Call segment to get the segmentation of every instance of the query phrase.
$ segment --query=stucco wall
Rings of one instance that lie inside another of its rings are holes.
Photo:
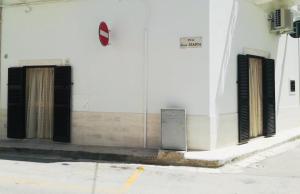
[[[208,115],[209,109],[209,97],[208,93],[209,89],[208,75],[209,69],[209,29],[208,27],[209,1],[205,0],[190,0],[186,1],[176,0],[149,0],[148,4],[150,8],[149,31],[149,73],[148,98],[149,112],[159,115],[160,108],[177,107],[186,109],[188,116],[187,124],[189,140],[189,149],[195,149],[208,150],[210,142],[209,131],[209,119]],[[179,49],[179,37],[202,36],[203,40],[203,47],[194,49]]]
[[[244,53],[245,48],[256,49],[258,53],[269,53],[271,58],[276,59],[276,103],[280,105],[277,118],[277,127],[278,131],[300,125],[299,121],[299,90],[297,95],[291,96],[288,91],[289,83],[288,81],[289,77],[296,79],[297,89],[299,89],[298,81],[299,83],[298,55],[297,40],[288,38],[288,42],[287,53],[285,63],[283,60],[285,41],[286,36],[279,36],[270,33],[267,13],[262,9],[245,0],[226,0],[222,1],[214,0],[210,0],[210,7],[210,100],[210,112],[211,122],[212,148],[222,147],[237,144],[238,138],[237,101],[237,55]],[[282,64],[285,66],[285,71],[282,71]],[[282,90],[280,90],[280,83],[282,80]],[[283,81],[281,78],[281,72],[283,72]]]
[[[277,120],[278,131],[300,126],[299,89],[299,59],[298,55],[299,45],[297,40],[288,38],[286,57],[285,53],[286,36],[279,36],[269,33],[267,13],[247,0],[131,0],[78,0],[67,2],[33,6],[32,12],[26,13],[26,7],[5,8],[3,15],[1,86],[1,138],[6,137],[7,67],[19,65],[20,60],[49,59],[59,59],[70,62],[73,68],[73,116],[72,143],[115,146],[144,147],[144,111],[147,110],[148,116],[147,126],[148,130],[147,146],[156,148],[160,146],[160,108],[186,108],[188,116],[187,123],[189,149],[208,150],[237,144],[238,138],[237,113],[237,55],[244,53],[245,48],[255,50],[259,53],[269,53],[271,58],[276,59],[276,101],[278,105]],[[97,35],[99,21],[106,21],[111,29],[111,45],[105,48],[100,45]],[[195,49],[179,49],[179,38],[188,36],[202,36],[204,47]],[[296,79],[296,95],[289,94],[289,79]],[[7,54],[8,58],[3,58]]]
[[[2,57],[1,76],[1,110],[2,115],[1,136],[5,138],[7,95],[7,68],[18,65],[20,60],[49,59],[61,59],[70,62],[73,68],[73,121],[72,142],[80,144],[91,144],[113,146],[121,146],[142,147],[144,132],[144,115],[146,100],[149,115],[148,126],[149,130],[148,137],[150,147],[160,147],[160,126],[159,113],[161,108],[178,107],[186,108],[190,118],[199,118],[188,120],[190,138],[189,145],[190,149],[208,149],[209,141],[205,135],[209,133],[208,120],[208,93],[209,33],[208,22],[209,2],[205,0],[141,0],[77,0],[68,2],[38,5],[32,6],[32,10],[28,14],[25,7],[19,7],[5,8],[3,12]],[[183,36],[203,36],[203,48],[183,50],[179,48],[179,39]],[[99,21],[105,21],[109,24],[111,31],[111,45],[105,48],[100,45],[97,34]],[[118,138],[110,138],[113,133]],[[86,135],[93,137],[91,142]]]
[[[299,64],[300,66],[299,59],[299,39],[294,39],[289,36],[281,36],[279,41],[278,54],[277,58],[278,62],[276,66],[276,72],[277,80],[276,79],[277,96],[276,97],[278,105],[277,120],[277,127],[279,132],[283,130],[292,129],[300,126],[300,108],[299,104],[300,100],[299,95]],[[290,87],[289,83],[290,79],[296,80],[296,90],[295,94],[290,94]],[[284,51],[286,47],[286,52]]]

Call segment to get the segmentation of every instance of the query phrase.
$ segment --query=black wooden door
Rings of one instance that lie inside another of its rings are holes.
[[[263,116],[264,114],[263,123],[264,135],[268,137],[273,136],[276,132],[276,116],[275,89],[275,67],[274,65],[275,61],[271,59],[264,59],[263,64]]]
[[[65,142],[70,142],[70,138],[71,118],[71,84],[72,86],[71,77],[71,67],[69,66],[58,66],[60,67],[55,67],[54,84],[54,130],[53,139],[54,141]]]
[[[7,137],[10,138],[14,138],[21,139],[26,137],[26,133],[25,124],[26,121],[25,116],[25,98],[26,76],[26,72],[24,68],[20,67],[15,67],[13,68],[9,68],[8,71],[8,99],[7,106],[8,104],[7,113]]]
[[[249,139],[249,60],[247,56],[243,55],[238,55],[238,118],[239,138],[239,143],[247,143]]]

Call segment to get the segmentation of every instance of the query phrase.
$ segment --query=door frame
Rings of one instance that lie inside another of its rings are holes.
[[[9,103],[9,99],[14,99],[15,96],[10,96],[10,85],[14,90],[15,86],[8,83],[8,98],[7,109],[8,115],[7,122],[7,137],[17,139],[26,139],[26,118],[25,103],[26,95],[25,91],[26,85],[26,70],[30,68],[54,68],[54,105],[53,103],[54,113],[53,111],[54,116],[53,127],[54,125],[52,141],[64,142],[69,143],[71,140],[71,113],[72,85],[73,85],[72,78],[72,66],[43,65],[39,65],[37,66],[32,66],[10,67],[8,71],[15,69],[19,70],[23,75],[22,79],[22,83],[20,85],[21,89],[19,90],[23,92],[21,92],[19,97],[21,105],[17,111],[22,112],[21,117],[14,114],[8,114],[13,112]],[[17,127],[12,123],[15,123],[15,117],[24,122],[18,124],[21,126]],[[57,115],[61,109],[65,111],[63,115],[57,116]],[[60,100],[62,97],[68,98],[64,100]],[[8,80],[10,80],[11,76],[8,76]],[[65,102],[61,105],[61,101]],[[56,80],[57,77],[60,80]],[[59,82],[63,81],[63,83]],[[63,74],[60,73],[63,72]],[[59,75],[56,74],[59,73]]]
[[[266,79],[273,73],[273,77],[271,77],[273,82],[271,87],[274,91],[271,92],[272,94],[271,98],[274,98],[274,100],[271,101],[274,102],[274,107],[276,104],[275,100],[275,62],[273,59],[269,59],[264,57],[252,55],[238,55],[237,66],[238,64],[237,76],[237,80],[238,88],[237,86],[238,102],[238,128],[239,144],[247,143],[250,139],[250,108],[249,101],[250,103],[249,94],[249,67],[250,63],[249,59],[251,58],[262,59],[262,63],[263,73],[262,77],[263,87],[263,136],[270,137],[276,134],[276,118],[275,109],[267,110],[270,107],[267,107],[268,95],[270,99],[269,91],[267,87],[270,87],[270,79]],[[242,91],[244,94],[248,94],[248,96],[242,95]],[[271,116],[275,117],[275,118],[266,118]],[[269,129],[273,127],[275,129]],[[244,76],[241,75],[243,72]]]

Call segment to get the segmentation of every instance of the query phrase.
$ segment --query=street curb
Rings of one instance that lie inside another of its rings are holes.
[[[150,164],[155,163],[156,157],[146,156],[138,156],[126,155],[110,153],[97,153],[82,151],[59,150],[40,149],[36,148],[30,148],[2,147],[0,145],[0,153],[3,154],[9,154],[36,155],[41,156],[65,158],[67,159],[78,160],[82,159],[89,160],[111,161],[121,162],[136,163],[141,163]]]
[[[26,158],[26,155],[31,156],[37,156],[33,158],[42,157],[39,159],[47,158],[45,159],[52,158],[50,159],[56,158],[59,160],[82,160],[105,161],[117,162],[130,163],[139,163],[151,165],[172,166],[183,166],[200,167],[204,167],[215,168],[215,166],[218,166],[218,161],[213,161],[187,160],[182,157],[182,155],[175,151],[170,151],[160,150],[156,156],[140,156],[126,155],[110,153],[97,153],[81,151],[59,150],[54,150],[35,148],[27,148],[5,147],[0,147],[0,154],[12,154],[21,155]],[[161,153],[168,153],[167,156]],[[172,157],[169,156],[172,155]]]
[[[80,151],[70,150],[54,149],[26,147],[1,146],[0,142],[0,154],[12,154],[21,155],[26,157],[26,155],[35,155],[41,158],[41,159],[49,157],[55,158],[77,160],[91,160],[110,161],[114,162],[135,163],[150,164],[167,166],[165,165],[180,166],[202,167],[213,168],[218,168],[230,163],[244,159],[261,152],[277,147],[290,142],[295,141],[300,139],[300,134],[281,142],[253,151],[243,154],[234,156],[230,156],[226,158],[213,159],[190,159],[185,156],[186,152],[182,151],[159,150],[158,152],[154,152],[150,154],[138,155],[130,154],[108,153],[98,152]]]

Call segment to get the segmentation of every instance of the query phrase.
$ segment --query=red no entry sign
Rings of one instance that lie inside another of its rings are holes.
[[[109,30],[107,24],[105,22],[101,22],[99,26],[99,39],[101,43],[103,46],[107,46],[109,43]]]

